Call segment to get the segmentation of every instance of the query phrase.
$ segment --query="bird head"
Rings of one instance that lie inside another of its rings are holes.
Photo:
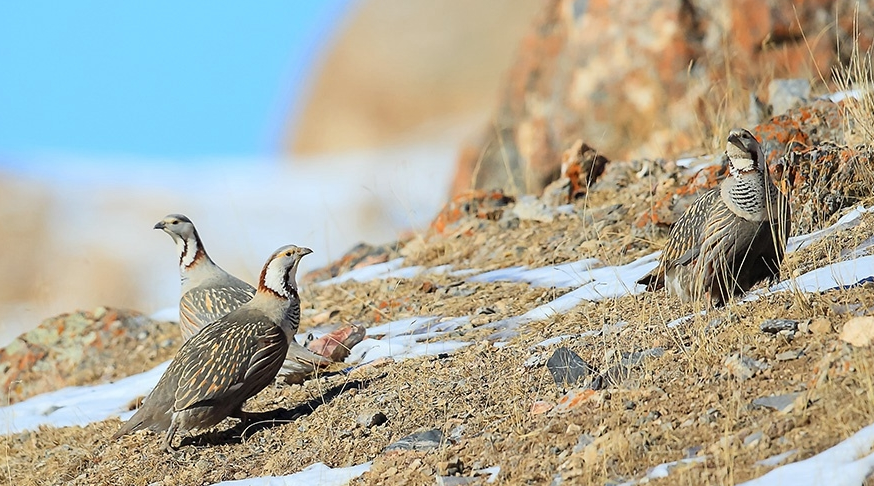
[[[301,258],[313,252],[308,248],[289,245],[280,248],[273,253],[262,270],[259,283],[259,290],[268,292],[284,298],[288,298],[297,291],[296,274]]]
[[[735,175],[757,171],[761,172],[764,171],[764,155],[761,147],[758,141],[753,134],[744,129],[732,129],[727,140],[726,153],[729,159],[731,175]]]
[[[171,236],[175,241],[184,240],[188,240],[196,234],[196,230],[190,219],[183,215],[179,214],[170,214],[154,225],[154,229],[158,229],[162,230]]]

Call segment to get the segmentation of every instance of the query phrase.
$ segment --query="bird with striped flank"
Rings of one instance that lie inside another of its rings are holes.
[[[137,430],[148,429],[157,432],[166,431],[162,447],[170,452],[175,433],[212,427],[228,416],[244,418],[243,404],[271,383],[281,369],[300,322],[300,305],[296,275],[301,258],[311,253],[310,249],[290,245],[277,249],[267,261],[260,274],[259,285],[252,299],[235,310],[204,327],[184,343],[139,410],[114,434],[113,440]]]
[[[230,274],[214,263],[207,253],[195,226],[189,218],[181,214],[170,214],[154,225],[154,229],[160,229],[167,233],[176,243],[181,281],[181,295],[179,305],[179,321],[183,339],[187,340],[208,324],[231,312],[253,298],[256,289],[244,281]],[[305,348],[292,339],[285,364],[279,374],[291,383],[301,383],[315,370],[330,365],[332,361]]]
[[[744,129],[733,129],[728,136],[726,150],[729,166],[729,176],[717,187],[706,192],[695,201],[673,226],[657,267],[638,281],[650,292],[665,287],[669,295],[677,295],[684,301],[695,301],[706,298],[714,306],[723,306],[729,299],[741,296],[758,283],[766,279],[773,280],[779,278],[779,268],[783,259],[791,223],[788,199],[772,182],[761,146],[753,134]]]
[[[195,226],[189,218],[180,214],[170,214],[154,225],[154,229],[164,230],[176,243],[181,281],[181,296],[179,306],[180,327],[183,339],[187,340],[206,325],[231,312],[250,300],[255,295],[255,289],[247,283],[231,275],[214,263],[207,253]]]

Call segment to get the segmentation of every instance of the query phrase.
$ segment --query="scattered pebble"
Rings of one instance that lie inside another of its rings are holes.
[[[820,335],[829,333],[833,331],[833,328],[830,320],[824,317],[820,317],[812,320],[809,325],[810,332],[816,335]]]
[[[531,195],[520,196],[511,210],[511,212],[521,220],[531,220],[544,223],[550,223],[554,220],[556,212],[554,208],[548,206],[536,197]]]
[[[794,360],[798,358],[803,354],[803,350],[799,349],[791,350],[779,353],[774,357],[779,361],[787,361]]]
[[[567,392],[564,396],[559,399],[558,404],[554,407],[550,413],[550,415],[565,413],[575,408],[585,402],[597,393],[597,392],[591,389],[574,389]]]
[[[546,401],[538,400],[533,403],[528,411],[532,415],[540,415],[547,412],[552,409],[555,405],[554,403]]]
[[[437,429],[433,429],[425,431],[417,432],[402,438],[386,447],[384,451],[399,450],[407,450],[422,451],[434,449],[440,446],[443,440],[443,435],[441,431]]]
[[[749,447],[754,447],[758,445],[761,441],[764,435],[762,431],[757,431],[746,436],[743,441],[744,446]]]
[[[782,331],[789,331],[793,333],[797,331],[799,322],[797,320],[785,319],[767,319],[760,324],[760,331],[771,334],[775,334]]]
[[[575,353],[567,348],[563,347],[557,349],[549,359],[546,364],[557,386],[572,386],[582,381],[587,377],[597,371],[583,360]]]
[[[856,347],[868,347],[874,340],[874,317],[870,316],[863,316],[859,317],[855,317],[846,322],[840,334],[840,339]]]
[[[758,407],[770,408],[783,413],[790,413],[794,407],[795,400],[801,395],[797,392],[782,395],[763,397],[756,399],[752,402],[752,405]]]
[[[453,476],[436,476],[436,484],[439,486],[461,486],[474,483],[475,482],[479,482],[480,478],[475,477]]]
[[[376,410],[365,410],[359,414],[356,420],[357,423],[365,427],[372,427],[381,425],[387,422],[388,420],[386,416],[383,412]]]
[[[593,443],[595,439],[592,435],[588,434],[583,434],[579,436],[576,446],[573,447],[572,452],[576,454],[582,452],[585,447]]]
[[[767,364],[759,361],[747,356],[736,354],[732,354],[726,358],[723,364],[729,374],[741,380],[745,380],[753,377],[759,372],[770,368]]]
[[[441,475],[448,476],[454,476],[462,473],[464,469],[464,465],[462,461],[458,456],[453,456],[450,460],[438,462],[437,467],[438,471]],[[465,478],[468,479],[475,479],[473,478]],[[467,484],[465,483],[459,483],[462,484]]]
[[[549,360],[544,353],[536,353],[531,356],[523,363],[523,367],[528,369],[535,368],[542,366]]]

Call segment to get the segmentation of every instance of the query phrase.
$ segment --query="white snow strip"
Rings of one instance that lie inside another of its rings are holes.
[[[838,230],[842,230],[856,226],[859,222],[861,215],[874,211],[874,206],[866,208],[862,206],[857,206],[843,216],[834,224],[826,228],[804,235],[800,235],[788,238],[787,247],[787,252],[793,252],[805,248],[813,243],[830,234]]]
[[[469,278],[468,281],[483,282],[509,281],[516,282],[526,282],[537,287],[575,287],[590,282],[589,272],[594,269],[603,266],[599,259],[590,258],[574,262],[559,265],[530,269],[523,267],[513,267],[491,271]]]
[[[874,454],[870,451],[874,443],[874,425],[869,425],[852,436],[829,449],[808,459],[779,467],[756,479],[743,483],[744,486],[773,486],[778,485],[811,486],[825,485],[836,486],[859,486],[874,469]]]
[[[439,318],[435,316],[418,316],[389,322],[385,324],[369,328],[365,331],[367,336],[379,336],[392,337],[404,334],[413,334],[416,330],[427,329],[430,325],[435,323]]]
[[[402,335],[393,338],[373,339],[367,338],[352,348],[349,356],[346,360],[347,363],[354,363],[361,364],[373,361],[380,358],[392,358],[397,361],[403,359],[440,354],[448,354],[471,344],[470,342],[456,341],[419,342],[423,336]]]
[[[874,275],[874,254],[828,265],[808,272],[798,277],[783,281],[771,287],[770,292],[792,291],[811,292],[817,292],[839,287],[848,286]]]
[[[357,478],[370,469],[372,461],[359,465],[343,468],[331,468],[323,463],[315,463],[294,474],[276,477],[263,477],[220,482],[213,486],[289,486],[308,485],[331,486],[341,486],[347,484],[353,479]]]
[[[850,90],[838,91],[825,96],[829,100],[835,103],[842,101],[848,98],[860,99],[864,93],[859,89],[852,89]]]
[[[336,277],[319,282],[315,285],[324,286],[331,285],[345,282],[351,280],[358,282],[365,282],[377,279],[398,278],[409,278],[419,274],[423,271],[423,267],[416,266],[412,267],[402,267],[404,260],[403,258],[397,258],[387,262],[375,264],[352,270]]]
[[[60,427],[77,425],[82,426],[118,415],[124,420],[134,413],[126,410],[131,400],[149,393],[169,364],[169,360],[149,371],[122,379],[112,383],[91,386],[69,387],[36,396],[24,401],[5,407],[0,407],[0,416],[2,421],[3,433],[16,433],[28,430],[35,430],[41,425]]]
[[[655,253],[641,258],[627,265],[606,267],[592,269],[585,273],[587,282],[575,290],[571,291],[548,303],[540,306],[518,317],[517,322],[521,324],[549,318],[557,314],[564,313],[572,309],[585,300],[594,301],[636,294],[643,291],[643,287],[635,282],[642,277],[657,265]]]

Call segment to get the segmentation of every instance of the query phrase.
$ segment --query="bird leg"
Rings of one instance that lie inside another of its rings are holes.
[[[177,419],[177,413],[174,413],[172,417],[170,426],[167,431],[164,439],[162,443],[162,448],[167,452],[173,453],[176,449],[172,447],[172,441],[175,434],[179,426]]]

